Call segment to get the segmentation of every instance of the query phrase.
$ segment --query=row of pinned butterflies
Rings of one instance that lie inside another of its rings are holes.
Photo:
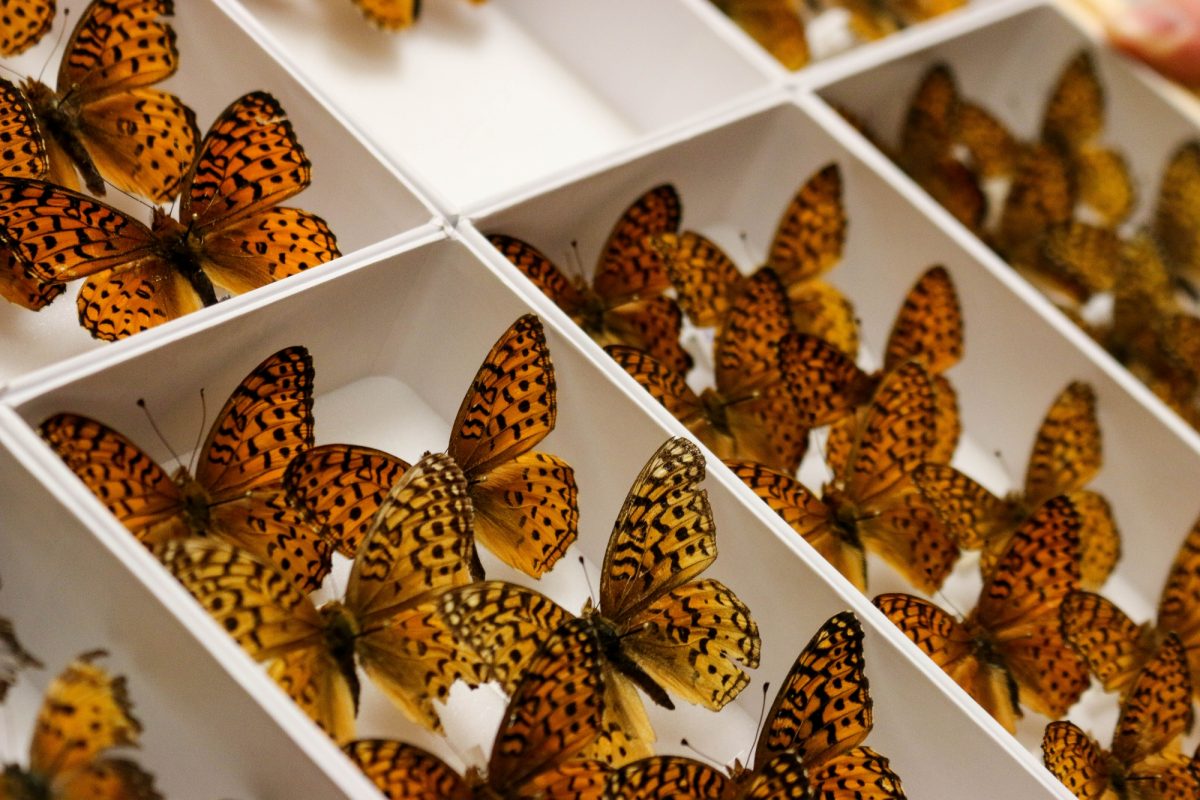
[[[535,247],[509,236],[492,235],[492,242],[602,343],[615,332],[653,330],[650,325],[594,325],[676,306],[693,324],[715,327],[715,386],[696,396],[683,377],[650,353],[676,350],[678,339],[607,345],[605,349],[843,574],[866,590],[864,547],[879,553],[924,593],[935,593],[955,563],[959,549],[981,549],[982,590],[975,610],[961,621],[924,598],[895,593],[875,598],[881,610],[1011,731],[1024,706],[1056,719],[1064,715],[1088,685],[1088,666],[1100,670],[1107,654],[1083,651],[1079,637],[1111,635],[1106,622],[1075,611],[1083,590],[1102,587],[1120,556],[1120,538],[1106,498],[1086,487],[1103,465],[1094,391],[1075,381],[1056,396],[1036,435],[1023,490],[998,498],[971,477],[948,465],[959,435],[954,391],[943,374],[962,354],[962,318],[948,271],[938,266],[923,274],[905,299],[886,346],[883,370],[871,375],[856,366],[857,336],[849,303],[818,277],[839,259],[844,226],[836,168],[831,165],[809,180],[784,213],[764,268],[747,278],[717,246],[698,233],[645,229],[645,220],[678,219],[647,208],[678,208],[677,198],[658,187],[633,204],[610,235],[591,287],[571,284]],[[830,425],[825,454],[835,478],[817,496],[793,477],[804,448],[772,449],[781,443],[802,441],[810,427]],[[1184,630],[1193,603],[1178,586],[1171,629]],[[617,246],[641,242],[641,250],[623,259],[609,256]],[[834,302],[789,304],[791,297],[834,298]],[[1149,738],[1173,732],[1169,726],[1143,730]],[[614,277],[615,265],[639,266]],[[831,332],[836,345],[810,331]],[[795,270],[799,253],[809,261]]]
[[[1132,230],[1129,221],[1137,195],[1123,155],[1103,143],[1105,95],[1090,54],[1081,51],[1066,66],[1048,95],[1037,140],[1021,142],[997,117],[977,103],[960,95],[951,68],[941,63],[927,70],[912,98],[893,158],[928,192],[1055,301],[1074,320],[1193,426],[1200,424],[1200,319],[1197,315],[1195,284],[1200,272],[1200,139],[1185,142],[1170,156],[1164,168],[1151,220],[1145,230]],[[1002,202],[988,203],[999,194]]]
[[[654,734],[636,688],[669,709],[674,695],[718,711],[750,681],[740,665],[757,667],[760,648],[758,630],[747,607],[720,581],[698,577],[716,558],[715,525],[703,488],[704,458],[693,443],[675,438],[659,448],[635,481],[615,523],[602,566],[599,603],[587,603],[578,618],[535,590],[502,581],[485,581],[475,547],[480,541],[511,566],[536,577],[551,568],[577,536],[575,473],[559,458],[533,449],[555,425],[555,378],[538,318],[526,315],[513,324],[491,349],[461,404],[445,454],[428,454],[413,466],[379,450],[351,445],[313,446],[312,361],[302,347],[288,348],[268,358],[241,382],[214,422],[193,471],[182,467],[171,476],[132,441],[100,422],[67,412],[45,419],[40,429],[49,444],[127,528],[155,552],[167,567],[318,724],[343,745],[353,738],[363,672],[407,716],[433,730],[442,727],[434,700],[445,700],[455,681],[499,683],[513,698],[493,756],[498,781],[518,780],[508,773],[530,753],[505,749],[512,727],[528,722],[524,685],[549,687],[544,678],[525,678],[547,638],[571,620],[580,620],[573,637],[595,639],[604,691],[591,736],[562,759],[581,752],[611,767],[651,756]],[[310,595],[327,576],[334,549],[353,560],[343,596],[318,607]],[[867,751],[854,767],[888,791],[878,797],[903,796],[884,759]],[[357,745],[381,758],[410,753],[405,746]],[[565,713],[550,700],[539,716]],[[557,655],[545,668],[565,669]],[[571,669],[580,663],[579,652],[570,651]],[[572,713],[589,703],[567,703]]]
[[[809,64],[811,55],[806,29],[806,21],[814,14],[838,8],[849,15],[849,28],[856,38],[862,41],[874,41],[909,26],[961,7],[966,0],[829,0],[801,3],[794,0],[710,0],[716,6],[789,70],[797,70]]]
[[[201,140],[194,113],[179,97],[152,87],[177,72],[179,58],[174,32],[164,18],[174,10],[170,0],[92,0],[77,20],[61,59],[55,89],[30,76],[18,85],[0,78],[0,297],[37,312],[65,292],[65,283],[84,278],[77,300],[79,323],[96,339],[117,340],[217,302],[221,293],[238,294],[339,257],[336,238],[323,219],[305,210],[278,205],[310,185],[312,168],[279,101],[265,91],[246,93],[221,113]],[[27,20],[26,36],[7,30],[0,44],[12,53],[29,46],[54,19],[53,2],[23,16],[8,3],[3,20]],[[154,203],[151,224],[101,201],[108,185]],[[178,220],[160,206],[178,201]],[[95,198],[77,191],[82,183]]]
[[[33,728],[26,767],[15,763],[5,764],[0,779],[0,797],[11,798],[55,797],[65,800],[106,797],[118,800],[163,800],[154,785],[154,776],[135,761],[123,749],[139,747],[143,726],[134,715],[125,677],[112,675],[98,661],[108,653],[95,649],[79,655],[60,672],[47,688]],[[0,616],[0,703],[4,702],[20,670],[43,668],[39,660],[20,645],[10,621]]]

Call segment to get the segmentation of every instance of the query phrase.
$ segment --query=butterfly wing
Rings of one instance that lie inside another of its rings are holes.
[[[642,299],[659,294],[670,286],[670,281],[663,263],[646,239],[652,235],[678,231],[681,217],[681,204],[677,191],[668,183],[651,188],[639,197],[625,210],[612,229],[602,250],[593,278],[593,288],[610,308],[638,298]]]
[[[1042,138],[1053,145],[1066,150],[1073,150],[1097,137],[1103,130],[1104,93],[1098,77],[1093,59],[1087,51],[1080,51],[1068,62],[1051,93],[1043,113]]]
[[[164,259],[154,258],[143,263],[130,266],[117,272],[105,272],[88,276],[81,287],[76,302],[79,322],[93,337],[106,341],[116,341],[200,309],[206,304],[189,280]]]
[[[1034,279],[1045,283],[1052,289],[1066,294],[1079,303],[1085,302],[1095,294],[1112,290],[1116,280],[1120,262],[1122,244],[1118,236],[1110,229],[1072,220],[1049,226],[1040,245],[1040,258],[1036,261]]]
[[[926,463],[917,466],[912,479],[926,500],[937,514],[958,546],[964,549],[978,549],[1000,536],[1007,540],[1007,533],[1018,523],[1013,510],[1005,500],[996,496],[968,476],[947,465]]]
[[[675,288],[678,304],[694,325],[705,327],[718,327],[728,312],[735,289],[742,279],[742,275],[732,260],[717,244],[701,234],[690,231],[680,233],[666,232],[649,237],[649,245],[657,251],[664,264],[671,284]]]
[[[1123,700],[1111,747],[1112,754],[1124,764],[1133,766],[1177,749],[1181,738],[1191,731],[1194,720],[1192,697],[1193,689],[1184,648],[1177,635],[1168,634],[1165,640],[1137,674]]]
[[[778,355],[786,385],[793,398],[801,423],[811,428],[830,424],[852,413],[854,409],[869,397],[872,381],[845,352],[818,337],[802,333],[791,333],[781,338],[778,348]]]
[[[582,325],[582,316],[586,302],[580,291],[565,277],[561,271],[551,260],[535,247],[517,238],[502,234],[491,234],[486,238],[496,248],[558,306],[578,323]]]
[[[417,19],[421,10],[421,0],[352,0],[367,19],[376,26],[384,30],[397,31],[410,27]]]
[[[699,800],[719,800],[725,797],[731,782],[721,771],[693,759],[677,756],[656,756],[637,760],[624,766],[612,774],[609,782],[610,794],[617,800],[668,800],[672,798],[695,798]],[[785,798],[792,795],[779,795]]]
[[[1103,461],[1101,432],[1096,414],[1096,402],[1094,390],[1086,383],[1075,381],[1070,384],[1056,397],[1038,430],[1026,474],[1025,487],[1026,503],[1033,508],[1055,495],[1080,489],[1092,479],[1099,470]]]
[[[1145,649],[1142,628],[1136,624],[1113,603],[1102,596],[1086,591],[1075,591],[1066,596],[1059,607],[1063,633],[1068,642],[1087,663],[1090,671],[1101,683],[1106,691],[1123,691],[1133,679],[1151,653]]]
[[[728,16],[745,32],[789,70],[797,70],[808,64],[810,57],[804,23],[795,5],[787,0],[715,0],[715,5]]]
[[[985,582],[972,619],[988,631],[997,650],[1020,689],[1021,703],[1054,719],[1063,715],[1088,686],[1087,664],[1074,653],[1061,631],[1058,610],[1064,598],[1079,587],[1078,547],[1081,521],[1069,499],[1059,497],[1049,500],[1016,530],[1005,554]]]
[[[842,176],[837,162],[826,165],[809,178],[789,203],[780,220],[768,252],[766,263],[777,272],[781,281],[786,285],[813,278],[829,270],[841,259],[845,239],[846,217],[842,202]]]
[[[603,686],[600,644],[588,620],[570,619],[557,628],[534,655],[513,694],[495,738],[488,765],[488,786],[503,796],[514,796],[522,786],[535,791],[546,783],[562,780],[555,772],[590,745],[599,733],[603,703]]]
[[[865,555],[861,546],[839,535],[833,513],[829,506],[794,478],[752,462],[742,461],[727,461],[726,465],[832,565],[860,589],[866,590],[866,568]]]
[[[1048,723],[1042,742],[1043,760],[1046,767],[1080,800],[1101,800],[1109,786],[1109,776],[1104,754],[1095,741],[1069,720]]]
[[[65,291],[65,287],[58,283],[45,284],[31,276],[28,271],[13,255],[6,245],[3,233],[0,231],[0,296],[8,301],[33,311],[38,311],[47,306]]]
[[[1161,250],[1162,258],[1174,273],[1194,277],[1200,272],[1200,141],[1193,140],[1181,145],[1172,155],[1163,171],[1152,226],[1154,237]]]
[[[172,13],[172,4],[166,0],[124,0],[90,4],[81,16],[66,47],[59,69],[57,86],[60,97],[69,98],[80,109],[72,130],[93,160],[99,176],[90,175],[84,166],[89,191],[103,196],[105,187],[96,180],[102,176],[123,190],[146,196],[159,204],[174,197],[193,160],[199,135],[192,112],[174,95],[146,87],[172,76],[179,65],[174,31],[159,18]]]
[[[901,130],[899,160],[902,167],[924,185],[933,167],[946,159],[954,140],[954,127],[958,112],[958,95],[954,77],[947,64],[939,63],[929,68],[921,80],[909,104]]]
[[[0,78],[0,145],[0,175],[13,177],[42,178],[49,169],[47,149],[33,111],[25,96],[10,80]],[[0,52],[4,52],[6,45],[5,35],[0,24]]]
[[[1198,520],[1186,537],[1172,564],[1159,601],[1157,619],[1159,629],[1176,633],[1186,647],[1194,684],[1200,682],[1200,638],[1200,613],[1196,613],[1200,605],[1200,520]]]
[[[1005,728],[1015,733],[1016,719],[1021,716],[1015,683],[1003,668],[983,660],[977,655],[971,631],[952,616],[928,601],[904,593],[893,593],[876,596],[872,602],[911,640]]]
[[[23,52],[37,43],[51,27],[56,13],[56,0],[35,0],[31,2],[17,2],[5,8],[3,16],[0,16],[0,56],[13,56]]]
[[[966,147],[970,154],[972,163],[978,176],[986,178],[1012,175],[1018,151],[1017,139],[1001,122],[987,110],[975,103],[959,99],[956,105],[951,123],[952,138]]]
[[[303,451],[291,459],[283,475],[282,484],[289,504],[297,509],[332,541],[343,556],[353,558],[389,491],[410,467],[408,463],[381,450],[353,445],[329,444]]]
[[[1074,203],[1066,160],[1057,152],[1043,143],[1024,147],[1018,157],[1011,186],[1005,198],[997,234],[997,244],[1005,256],[1018,263],[1029,263],[1034,260],[1037,244],[1048,226],[1070,220],[1074,207]]]
[[[1079,490],[1067,494],[1080,516],[1082,523],[1080,538],[1080,572],[1081,586],[1088,589],[1099,589],[1106,581],[1122,554],[1121,540],[1110,505],[1102,495],[1088,490]]]
[[[814,800],[902,800],[906,797],[899,776],[892,770],[888,759],[867,747],[858,747],[832,758],[810,773],[810,796]]]
[[[858,324],[853,304],[842,292],[828,282],[818,279],[812,279],[789,285],[787,289],[788,300],[792,310],[793,323],[798,331],[820,337],[852,357],[857,356],[859,344]]]
[[[701,398],[691,389],[682,375],[670,369],[645,352],[633,347],[621,345],[610,345],[604,350],[648,392],[707,446],[718,453],[731,453],[734,445],[728,434],[718,429],[707,411]]]
[[[934,266],[927,270],[908,292],[891,330],[884,356],[884,370],[888,372],[908,360],[916,361],[931,375],[940,374],[956,364],[963,355],[963,325],[961,309],[954,284],[947,270],[941,266]]]
[[[661,295],[632,301],[609,309],[604,313],[603,322],[604,332],[593,336],[601,344],[623,343],[645,350],[667,366],[681,373],[686,373],[693,365],[693,359],[680,343],[683,316],[678,304],[672,299]]]
[[[1071,160],[1071,175],[1078,203],[1084,204],[1107,225],[1116,226],[1126,219],[1134,207],[1137,199],[1133,179],[1126,159],[1117,151],[1107,148],[1089,145],[1075,152]]]
[[[389,800],[428,800],[435,797],[450,800],[471,800],[473,794],[462,778],[439,758],[415,746],[396,741],[379,739],[360,739],[348,743],[342,748],[348,757]]]
[[[169,475],[148,455],[126,437],[101,423],[79,415],[63,413],[54,415],[41,423],[38,430],[50,446],[121,523],[143,542],[151,544],[187,535],[188,527],[182,517],[183,497]]]
[[[841,612],[825,622],[800,652],[778,692],[769,712],[755,756],[756,767],[762,767],[772,758],[784,752],[797,751],[811,771],[860,744],[870,732],[873,723],[872,708],[862,649],[863,634],[861,624],[852,612]]]

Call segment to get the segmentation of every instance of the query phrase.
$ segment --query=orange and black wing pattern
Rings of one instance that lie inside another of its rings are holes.
[[[51,27],[56,13],[56,0],[10,0],[4,4],[0,19],[0,54],[7,57],[19,54],[38,43]]]

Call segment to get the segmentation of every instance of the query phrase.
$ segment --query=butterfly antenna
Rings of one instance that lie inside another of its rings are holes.
[[[36,80],[40,83],[53,55],[59,48],[62,43],[63,36],[68,26],[66,24],[68,21],[71,9],[67,8],[63,10],[63,25],[60,29],[58,36],[53,47],[48,54],[37,76]]]
[[[144,199],[127,191],[107,180],[103,182],[110,188],[144,206],[152,211],[158,211],[159,207],[150,203]]]
[[[698,756],[703,760],[720,768],[724,768],[720,761],[701,751],[691,744],[686,738],[681,738],[680,744]]]
[[[152,415],[149,410],[144,398],[137,399],[137,405],[142,409],[152,428],[162,443],[175,460],[180,466],[184,463],[173,449],[157,425]]]
[[[771,682],[767,681],[762,684],[762,699],[760,707],[760,713],[756,727],[756,733],[749,751],[748,760],[754,753],[758,742],[761,737],[763,728],[763,723],[765,716],[767,698]]]
[[[739,232],[739,239],[742,245],[746,263],[753,264],[755,261],[749,241],[748,233],[743,230]]]
[[[576,284],[581,286],[586,284],[586,280],[583,272],[582,261],[579,251],[578,241],[575,238],[570,243],[570,251],[568,255],[567,261],[575,275]]]
[[[594,605],[598,604],[598,600],[596,599],[596,595],[586,568],[586,562],[583,556],[579,556],[578,560],[584,575],[585,582],[589,592],[589,596],[592,600]]]
[[[202,411],[201,422],[194,446],[189,473],[193,474],[198,461],[201,443],[206,428],[205,427],[207,419],[206,398],[204,388],[200,388],[200,393],[201,407]]]
[[[935,593],[935,596],[940,599],[943,605],[947,607],[961,620],[966,618],[966,616],[958,606],[939,588]]]

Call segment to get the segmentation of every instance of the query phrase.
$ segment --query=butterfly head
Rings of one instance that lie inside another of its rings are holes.
[[[726,400],[712,387],[706,387],[700,395],[706,414],[715,428],[722,434],[731,435],[725,408],[731,403]]]
[[[348,608],[338,601],[334,600],[326,603],[320,607],[319,612],[324,625],[324,635],[326,648],[349,687],[357,715],[360,691],[360,684],[355,663],[355,647],[361,631],[358,621]]]
[[[211,514],[212,501],[206,489],[191,474],[185,466],[180,466],[173,475],[172,479],[179,488],[183,498],[183,515],[191,532],[197,536],[209,533],[212,521]]]

